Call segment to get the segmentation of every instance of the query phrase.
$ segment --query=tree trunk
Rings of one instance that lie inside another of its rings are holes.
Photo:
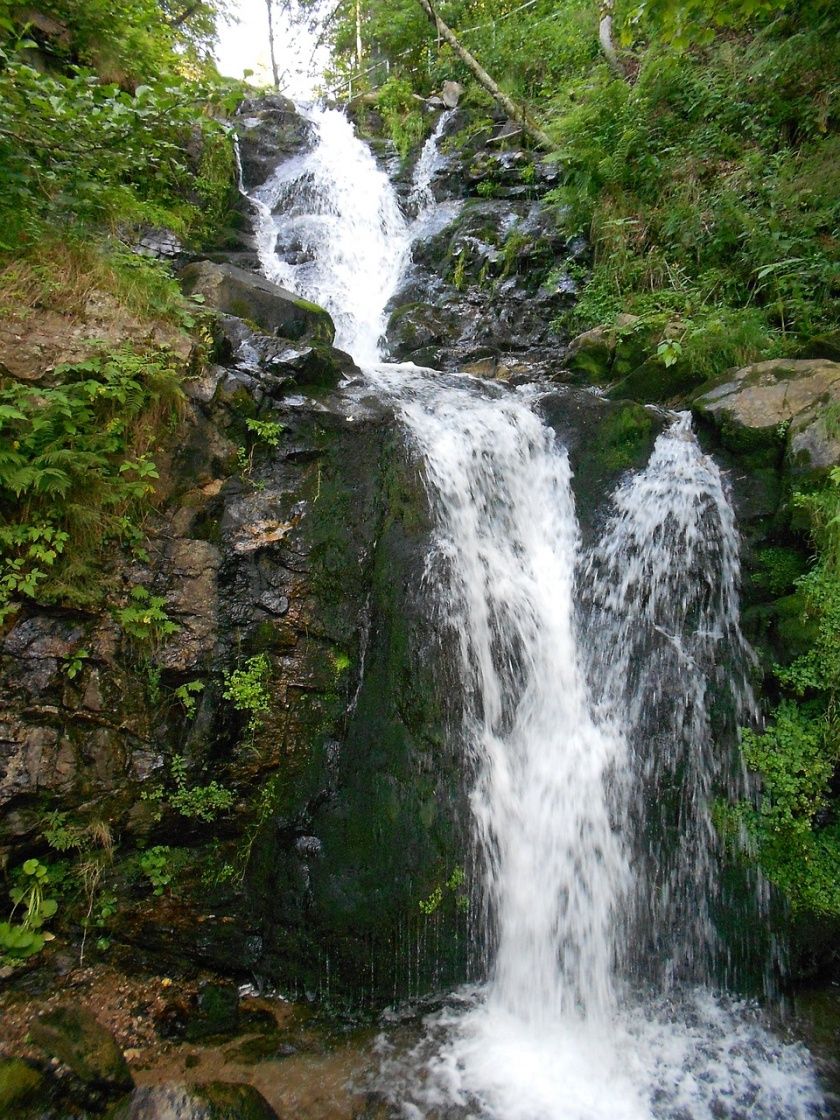
[[[274,29],[272,5],[273,0],[266,0],[268,19],[269,41],[270,59],[271,63],[274,87],[279,90],[280,85],[278,68],[276,58]]]
[[[525,110],[504,93],[468,50],[463,47],[453,32],[437,14],[429,0],[417,0],[435,27],[439,37],[447,42],[475,77],[479,83],[497,102],[504,110],[510,118],[520,124],[523,130],[539,147],[550,150],[553,146],[547,134],[530,120]]]
[[[614,0],[601,0],[600,7],[599,40],[602,50],[611,69],[616,76],[626,80],[627,75],[616,48],[613,33]]]

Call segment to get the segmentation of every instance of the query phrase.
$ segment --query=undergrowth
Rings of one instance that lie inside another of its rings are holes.
[[[51,384],[21,382],[10,378],[0,380],[0,622],[27,600],[86,607],[101,602],[106,584],[101,567],[104,551],[113,544],[139,546],[142,536],[139,523],[158,476],[153,454],[161,435],[178,420],[182,399],[178,372],[169,352],[147,348],[141,353],[128,347],[56,369]]]

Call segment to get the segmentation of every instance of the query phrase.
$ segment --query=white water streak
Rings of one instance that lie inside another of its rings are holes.
[[[403,271],[409,245],[408,226],[386,174],[377,165],[369,150],[358,141],[347,118],[337,110],[309,111],[309,116],[318,132],[314,149],[281,164],[273,176],[251,194],[258,208],[257,243],[261,267],[268,278],[327,308],[336,323],[336,346],[348,350],[361,365],[377,362],[385,329],[385,307]]]

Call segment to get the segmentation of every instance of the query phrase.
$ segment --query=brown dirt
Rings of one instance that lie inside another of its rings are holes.
[[[83,313],[77,315],[63,314],[48,308],[4,308],[0,318],[0,374],[5,372],[20,380],[38,382],[57,365],[86,359],[94,354],[101,344],[113,350],[125,344],[164,346],[170,348],[180,362],[187,365],[193,344],[186,334],[167,325],[144,323],[129,314],[112,295],[94,290],[87,296]]]
[[[197,993],[200,978],[187,981],[160,975],[128,975],[108,965],[70,969],[66,974],[47,977],[44,966],[27,975],[17,975],[0,995],[0,1056],[18,1056],[43,1061],[44,1055],[28,1038],[29,1024],[36,1013],[69,1001],[89,1009],[119,1042],[138,1086],[170,1082],[197,1083],[219,1080],[252,1084],[262,1093],[283,1120],[352,1120],[362,1112],[365,1100],[363,1084],[373,1062],[371,1047],[374,1031],[369,1028],[344,1034],[317,1022],[309,1009],[276,997],[244,997],[239,1005],[246,1023],[249,1012],[271,1013],[277,1022],[277,1031],[245,1031],[232,1038],[195,1042],[162,1038],[156,1026],[174,1001],[186,1002]]]

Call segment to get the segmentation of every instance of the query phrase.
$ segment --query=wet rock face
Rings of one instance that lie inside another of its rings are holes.
[[[412,265],[392,302],[387,338],[391,358],[448,368],[490,358],[523,363],[529,367],[525,380],[544,373],[547,361],[557,370],[561,339],[552,331],[551,322],[572,300],[576,285],[556,267],[583,252],[583,243],[570,245],[558,232],[553,214],[539,202],[556,172],[516,145],[518,137],[504,137],[503,129],[453,138],[451,132],[467,121],[460,113],[453,116],[441,144],[444,154],[428,188],[440,206],[433,219],[420,224],[412,252]]]
[[[171,969],[209,963],[228,975],[268,975],[285,990],[359,1002],[430,988],[436,976],[460,979],[464,962],[446,945],[460,912],[435,917],[443,951],[415,961],[409,977],[402,972],[403,952],[422,919],[417,905],[462,861],[458,821],[465,819],[457,745],[442,735],[453,691],[434,666],[441,664],[421,582],[431,525],[418,463],[405,444],[390,410],[359,385],[332,386],[356,375],[351,360],[322,342],[307,344],[260,333],[229,314],[217,320],[216,362],[184,384],[188,405],[162,465],[162,504],[147,526],[146,557],[126,562],[121,578],[126,591],[139,584],[161,600],[176,632],[150,643],[129,639],[109,612],[88,615],[46,610],[18,620],[0,639],[0,795],[4,808],[0,846],[13,867],[34,850],[44,853],[44,820],[55,809],[75,824],[106,820],[119,843],[110,885],[120,899],[109,934]],[[206,822],[164,802],[160,816],[142,794],[155,787],[173,792],[172,758],[184,759],[187,790],[216,783],[232,792],[232,806]],[[226,680],[260,658],[266,705],[255,724],[225,695]],[[137,865],[143,849],[167,847],[178,885],[153,896]],[[177,691],[197,682],[194,714],[188,714]]]
[[[315,139],[314,129],[310,123],[299,114],[293,102],[279,94],[270,94],[245,100],[240,107],[237,122],[237,129],[243,184],[248,191],[264,183],[270,176],[282,155],[291,156],[312,146]]]

